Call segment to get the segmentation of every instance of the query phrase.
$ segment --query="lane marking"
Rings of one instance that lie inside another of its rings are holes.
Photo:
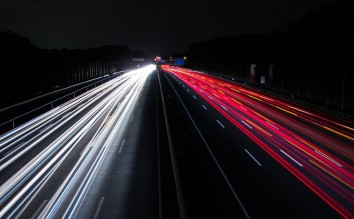
[[[227,111],[227,108],[222,105],[221,106],[222,108]]]
[[[103,196],[100,200],[100,201],[95,214],[94,217],[94,219],[97,219],[99,214],[102,207],[103,201],[104,201],[104,197]]]
[[[249,111],[247,109],[242,106],[239,107],[243,109],[246,111]]]
[[[139,100],[136,105],[137,107],[139,104]]]
[[[195,95],[193,95],[194,99],[197,99]]]
[[[252,124],[252,125],[260,130],[266,134],[272,137],[272,135],[268,132],[263,129],[254,123],[248,120],[245,120],[249,123]]]
[[[121,146],[119,150],[119,154],[120,154],[122,150],[125,143],[125,139],[123,139]]]
[[[130,122],[132,122],[134,118],[134,116],[133,114],[130,120]]]
[[[187,90],[189,92],[190,92],[188,88]]]
[[[265,120],[265,122],[272,126],[273,127],[279,130],[280,129],[271,123]]]
[[[249,152],[248,151],[247,149],[244,149],[249,156],[260,166],[262,166],[260,162]]]
[[[251,126],[242,120],[240,121],[251,129],[253,129]]]
[[[225,126],[218,120],[216,120],[222,128],[225,128]]]
[[[47,200],[44,200],[43,202],[34,214],[31,218],[32,219],[33,219],[37,218],[37,216],[42,209],[45,205],[47,202]]]
[[[241,200],[237,194],[235,190],[231,184],[225,173],[220,165],[218,161],[211,150],[205,139],[193,119],[178,93],[166,75],[165,76],[166,78],[176,94],[181,103],[183,107],[187,113],[197,131],[201,137],[206,147],[213,159],[219,170],[223,176],[232,193],[240,206],[247,219],[250,219],[250,217],[248,213]]]
[[[280,151],[292,160],[297,164],[302,167],[303,165],[297,161],[285,152],[284,151],[280,149]]]
[[[202,106],[206,111],[207,109],[203,104]]]
[[[327,159],[334,163],[340,167],[344,167],[342,165],[333,159],[319,151],[315,150],[314,151],[322,156]]]

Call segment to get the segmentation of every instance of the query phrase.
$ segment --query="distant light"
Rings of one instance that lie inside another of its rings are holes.
[[[188,57],[184,56],[184,60],[187,60],[187,58]]]

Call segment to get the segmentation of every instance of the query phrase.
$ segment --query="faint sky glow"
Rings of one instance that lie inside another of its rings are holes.
[[[289,21],[295,20],[304,14],[309,8],[316,8],[322,4],[333,2],[335,0],[270,0],[266,1],[258,0],[224,0],[212,1],[196,0],[192,1],[188,0],[172,1],[152,0],[148,1],[138,0],[55,0],[1,0],[0,5],[0,31],[12,31],[29,38],[34,44],[41,48],[85,48],[106,45],[126,45],[133,49],[143,50],[151,54],[165,54],[188,49],[189,45],[194,42],[204,41],[223,36],[233,36],[242,34],[271,32],[276,29],[285,30]]]

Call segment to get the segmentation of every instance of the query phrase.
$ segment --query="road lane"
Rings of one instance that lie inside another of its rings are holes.
[[[340,214],[350,216],[352,203],[352,171],[350,161],[345,162],[336,158],[334,159],[321,149],[305,140],[282,125],[269,118],[260,110],[255,111],[255,105],[248,106],[243,99],[233,94],[238,92],[231,89],[237,90],[233,84],[228,84],[223,81],[198,73],[176,67],[165,67],[164,69],[170,72],[169,77],[178,84],[183,91],[187,89],[182,84],[190,89],[184,93],[191,95],[191,100],[196,99],[192,96],[196,94],[201,97],[227,120],[225,122],[218,118],[225,128],[218,126],[224,129],[228,128],[227,122],[231,123],[230,127],[236,127],[250,138],[273,158],[290,172],[323,200]],[[271,104],[271,99],[260,94],[257,97],[252,90],[253,97],[268,98],[267,102]],[[289,115],[285,108],[281,108],[282,116]],[[315,151],[320,151],[331,159],[324,158]],[[331,172],[327,173],[325,168],[322,165],[330,166]],[[316,166],[317,162],[321,162],[321,169]],[[347,145],[343,150],[349,153],[346,149],[351,148]],[[332,193],[325,193],[330,189]],[[192,89],[194,94],[189,94]],[[201,102],[200,105],[208,105]],[[219,139],[217,135],[213,137]],[[250,97],[247,101],[254,98]],[[221,141],[217,144],[222,145]],[[339,163],[342,167],[338,166]]]
[[[1,174],[5,172],[0,189],[1,204],[0,217],[4,218],[25,215],[36,215],[47,218],[56,217],[63,214],[70,215],[78,210],[78,205],[81,201],[83,195],[88,189],[114,141],[116,134],[125,127],[121,127],[124,122],[129,120],[128,114],[135,105],[147,77],[153,70],[154,66],[149,66],[144,68],[127,73],[96,88],[60,106],[38,119],[35,119],[0,137],[1,149],[7,150],[6,156],[1,158]],[[18,144],[27,138],[28,145],[23,147],[24,143]]]

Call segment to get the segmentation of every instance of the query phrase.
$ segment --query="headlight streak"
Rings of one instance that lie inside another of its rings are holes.
[[[300,106],[293,107],[289,103],[266,96],[218,79],[203,75],[187,69],[163,67],[163,69],[186,84],[220,113],[261,147],[269,154],[341,215],[345,217],[354,217],[353,200],[353,175],[354,169],[351,163],[354,159],[352,147],[345,142],[338,139],[342,137],[348,140],[353,140],[352,127],[324,118],[324,114],[311,113],[309,109],[304,109]],[[326,135],[327,131],[337,134],[336,138]],[[317,126],[316,130],[302,121],[309,122]],[[342,155],[343,159],[330,152],[335,149],[337,154]],[[304,135],[307,139],[303,138],[299,135]],[[332,149],[327,152],[326,148]]]
[[[89,104],[85,106],[84,106],[76,111],[76,112],[67,118],[66,119],[51,130],[46,133],[41,137],[35,141],[30,145],[26,147],[27,148],[23,150],[15,156],[13,157],[2,165],[0,167],[0,171],[8,166],[15,161],[25,153],[44,139],[49,136],[64,125],[64,124],[68,122],[74,117],[90,106]],[[66,132],[68,136],[73,135],[74,135],[78,129],[74,128],[71,129],[73,130],[72,132],[68,131]],[[69,137],[62,137],[62,140],[64,140]],[[94,113],[90,113],[92,114],[89,114],[92,118],[93,114]],[[80,121],[82,122],[86,120],[81,119]],[[0,186],[0,190],[1,192],[1,188]]]
[[[86,100],[89,96],[82,93],[82,98],[70,101],[70,104],[66,103],[57,108],[57,112],[53,111],[52,114],[46,114],[46,119],[39,115],[39,118],[44,118],[36,124],[32,124],[32,126],[27,129],[23,130],[22,131],[23,127],[19,127],[19,128],[12,131],[13,136],[0,144],[1,152],[2,154],[6,149],[14,147],[20,142],[33,133],[36,132],[47,124],[54,121],[56,118],[77,106]],[[1,158],[1,164],[5,162],[8,165],[1,165],[0,168],[0,172],[9,165],[32,148],[34,146],[48,136],[48,133],[41,137],[41,133],[40,133],[25,143],[30,144],[32,145],[26,146],[26,150],[22,150],[21,153],[16,154],[16,156],[10,160],[12,162],[5,161],[11,158],[11,154],[6,155]],[[63,117],[56,122],[57,123],[61,122],[61,124],[58,124],[56,130],[62,126],[72,118],[80,113],[83,109],[78,111],[76,110],[74,114],[68,119],[63,120],[66,117]],[[107,88],[103,87],[97,87],[96,89],[91,91],[89,95],[94,95],[101,90],[101,91]],[[87,108],[94,100],[86,102],[82,108]],[[16,151],[19,149],[15,148],[12,151]],[[99,98],[96,96],[95,100]],[[31,141],[35,143],[31,144]],[[80,96],[76,97],[79,98]]]
[[[13,182],[12,180],[11,182]],[[69,133],[70,133],[70,132],[69,131]],[[5,185],[6,185],[6,184],[5,183]]]
[[[85,93],[77,97],[70,101],[61,105],[61,106],[57,107],[57,111],[50,115],[45,116],[47,117],[39,121],[39,123],[33,125],[29,130],[25,130],[26,132],[22,135],[21,135],[23,131],[23,127],[21,126],[9,132],[13,134],[12,138],[8,139],[0,144],[0,148],[2,148],[2,150],[5,150],[5,143],[7,143],[6,147],[10,147],[14,145],[14,143],[18,142],[22,140],[34,132],[38,131],[41,127],[43,127],[50,122],[54,121],[56,116],[57,117],[58,117],[63,114],[68,114],[67,111],[71,110],[75,110],[76,107],[80,104],[88,105],[92,103],[94,101],[88,101],[86,100],[91,97],[95,95],[95,100],[96,100],[100,97],[100,93],[97,93],[103,91],[108,88],[107,87],[102,85],[103,87],[97,87],[94,89],[88,92],[88,94]],[[112,83],[114,84],[118,82],[124,82],[125,78],[123,77],[124,78],[120,79],[116,82],[117,81],[111,81],[106,83]],[[9,144],[9,141],[15,141],[13,142]],[[111,89],[107,90],[105,91],[107,92],[111,90]],[[63,116],[62,119],[66,117],[67,116]],[[88,102],[84,103],[85,101],[87,101]],[[38,117],[42,118],[42,116]],[[46,121],[46,123],[42,122]],[[61,121],[60,119],[58,122]],[[36,138],[31,138],[34,139]]]
[[[128,78],[124,75],[114,80],[106,82],[106,84],[103,84],[76,97],[45,113],[31,120],[20,126],[19,126],[12,130],[0,136],[0,149],[3,144],[8,143],[3,141],[8,141],[14,139],[18,139],[18,136],[24,133],[28,133],[28,131],[39,125],[48,119],[52,119],[60,113],[68,111],[69,107],[73,108],[77,106],[81,103],[85,101],[89,98],[93,96],[102,94],[104,90],[118,82],[122,83]],[[39,123],[35,122],[39,121]]]
[[[37,127],[49,119],[54,119],[57,114],[61,112],[59,111],[61,107],[59,106],[39,116],[12,130],[7,133],[4,134],[0,139],[0,149],[4,144],[8,144],[10,140],[11,141],[14,140],[18,140],[20,135],[22,134],[26,134],[28,135],[29,130],[33,130],[33,128]],[[72,100],[68,101],[66,104],[72,103],[74,100],[82,101],[85,99],[81,97],[85,95],[86,94],[81,94],[83,95],[78,96]],[[63,111],[66,109],[62,109],[61,111]],[[89,91],[88,93],[92,92],[93,91]],[[40,121],[37,123],[35,122]],[[66,105],[61,105],[64,106]]]
[[[4,183],[0,186],[0,218],[6,217],[17,214],[19,210],[23,211],[23,206],[26,200],[32,199],[46,180],[59,166],[82,139],[87,134],[103,115],[106,115],[105,124],[101,124],[100,129],[94,136],[90,143],[98,142],[98,139],[103,139],[108,131],[107,125],[113,122],[113,117],[119,121],[117,124],[121,124],[126,114],[133,106],[138,96],[140,89],[143,85],[149,73],[153,72],[154,66],[148,67],[127,73],[113,82],[105,84],[96,88],[96,92],[89,92],[93,94],[91,95],[86,94],[76,98],[78,101],[71,101],[60,106],[46,115],[49,121],[53,113],[60,117],[60,121],[53,125],[53,129],[44,131],[47,132],[32,142],[30,146],[33,147],[56,130],[60,126],[67,122],[91,105],[101,96],[98,92],[112,92],[95,106],[85,115],[42,151],[31,161]],[[19,127],[10,134],[3,135],[3,139],[15,138],[16,134],[19,138],[25,130],[31,125],[35,126],[44,121],[45,116],[41,116],[31,122]],[[79,160],[86,158],[91,151],[92,147],[89,148],[85,147]],[[2,164],[1,169],[5,168],[22,155],[18,155],[8,160],[6,164]],[[67,117],[61,117],[67,113],[65,109],[71,109],[76,108],[74,113]],[[24,149],[20,150],[19,154],[24,153],[29,149]],[[122,104],[118,103],[120,99],[123,99]],[[120,80],[124,82],[117,85]],[[113,130],[118,132],[118,127]],[[82,103],[79,108],[78,102]],[[60,109],[62,113],[56,112]],[[120,113],[124,116],[119,117]],[[92,95],[95,95],[93,99]]]
[[[13,130],[3,134],[0,137],[0,149],[2,145],[6,143],[5,141],[11,136],[19,132],[23,132],[23,133],[27,131],[31,128],[30,126],[41,120],[48,115],[56,111],[59,107],[57,107],[29,121],[14,129]]]
[[[65,156],[63,156],[59,162],[36,184],[35,185],[32,189],[22,200],[11,213],[7,218],[12,218],[14,215],[17,219],[20,216],[21,212],[17,213],[19,209],[25,205],[25,207],[29,204],[31,199],[38,193],[39,189],[43,187],[43,186],[53,174],[64,160],[65,158]],[[68,151],[67,153],[69,153]]]
[[[48,203],[45,211],[43,211],[42,215],[48,215],[45,217],[51,217],[56,211],[62,203],[65,197],[69,192],[74,185],[73,184],[80,175],[85,165],[88,162],[92,159],[93,154],[92,150],[88,150],[86,149],[87,156],[82,155],[80,159],[77,163],[60,188],[49,203]],[[97,140],[100,144],[103,140],[101,139],[108,133],[102,134],[95,134],[93,140],[92,138],[91,143],[88,148],[92,149],[94,147],[90,145],[100,145],[96,143]],[[103,129],[99,131],[103,131],[107,132],[111,129]],[[123,107],[120,107],[116,109],[120,111],[121,111]],[[127,101],[128,98],[123,99]],[[124,107],[124,104],[121,105]],[[73,176],[71,175],[76,174]],[[108,124],[107,122],[106,125]],[[68,181],[71,180],[70,182]]]
[[[64,215],[65,218],[72,218],[74,213],[78,210],[78,206],[81,201],[88,190],[94,178],[96,172],[100,165],[103,161],[107,152],[111,146],[115,136],[118,132],[118,130],[121,126],[123,122],[126,118],[128,113],[134,105],[139,94],[138,92],[133,92],[130,98],[126,98],[130,101],[124,104],[124,108],[122,114],[117,110],[112,117],[112,121],[116,121],[118,118],[118,121],[114,123],[115,125],[104,144],[102,144],[106,146],[100,151],[104,151],[95,159],[95,165],[91,166],[92,171],[90,170],[89,174],[87,174],[84,181],[81,185],[79,190],[76,193],[75,197],[70,204],[70,207],[68,207],[66,212]],[[140,87],[144,84],[140,83],[145,81],[143,77],[137,85]],[[134,88],[139,90],[140,88]]]

